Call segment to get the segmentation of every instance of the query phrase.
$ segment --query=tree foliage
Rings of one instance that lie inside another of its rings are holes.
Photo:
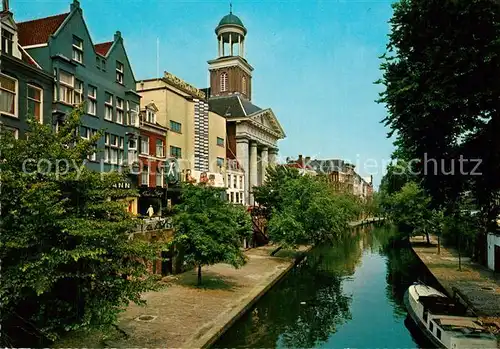
[[[189,185],[184,185],[181,198],[182,202],[176,206],[176,214],[174,218],[175,229],[173,243],[182,249],[184,258],[187,263],[198,267],[198,283],[201,284],[201,268],[205,265],[212,265],[218,263],[226,263],[238,268],[246,262],[241,246],[244,238],[249,238],[252,232],[252,228],[249,214],[240,206],[233,205],[223,199],[223,189],[206,186]]]
[[[294,247],[301,244],[316,244],[328,240],[332,240],[339,237],[346,232],[349,222],[355,219],[360,213],[360,206],[352,195],[335,193],[325,182],[311,176],[301,175],[297,169],[281,166],[277,166],[268,169],[265,185],[254,188],[255,199],[261,207],[268,220],[268,232],[271,241],[287,246]]]
[[[383,78],[379,82],[386,87],[379,100],[386,105],[388,112],[384,122],[390,129],[389,136],[396,136],[396,155],[406,160],[414,159],[420,170],[418,181],[431,196],[433,208],[443,207],[448,217],[457,211],[458,202],[465,191],[472,191],[474,198],[481,209],[483,233],[493,227],[499,209],[498,198],[500,187],[500,142],[498,136],[500,129],[500,85],[497,78],[500,71],[500,3],[494,0],[456,0],[452,1],[430,0],[401,0],[393,5],[394,13],[390,21],[391,29],[387,51],[382,57]],[[475,169],[477,162],[473,159],[480,159],[480,166]]]
[[[97,134],[89,140],[82,139],[77,132],[83,112],[79,107],[70,114],[58,133],[53,133],[49,126],[40,124],[31,119],[26,139],[15,140],[7,133],[2,133],[0,140],[1,199],[0,244],[0,256],[2,264],[0,299],[1,299],[2,345],[45,345],[47,339],[53,340],[66,331],[77,329],[90,329],[108,326],[114,323],[121,308],[131,301],[139,302],[141,292],[151,289],[153,285],[141,260],[155,257],[157,246],[129,239],[128,235],[134,224],[120,199],[135,194],[129,190],[115,189],[114,184],[124,180],[124,175],[120,173],[99,173],[91,171],[82,165],[92,150],[101,134]],[[69,167],[58,172],[54,166],[58,163],[64,169],[63,160],[68,160]]]

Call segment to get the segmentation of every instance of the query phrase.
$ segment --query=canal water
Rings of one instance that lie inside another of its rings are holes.
[[[351,236],[342,242],[317,247],[299,264],[265,295],[213,345],[217,348],[252,347],[259,348],[430,348],[430,344],[426,343],[407,315],[403,302],[403,295],[408,286],[418,279],[433,284],[425,270],[410,250],[406,248],[397,248],[390,242],[394,232],[387,226],[377,227],[369,226],[353,229]]]

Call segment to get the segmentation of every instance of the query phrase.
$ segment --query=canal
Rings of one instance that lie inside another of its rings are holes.
[[[403,304],[403,295],[407,287],[418,279],[434,284],[412,252],[406,248],[396,248],[390,242],[394,233],[391,228],[369,226],[354,229],[348,239],[333,245],[325,245],[314,248],[307,257],[255,304],[253,308],[235,323],[213,346],[220,348],[249,347],[256,348],[415,348],[427,348],[432,347],[423,340],[411,321],[406,319],[407,313]]]

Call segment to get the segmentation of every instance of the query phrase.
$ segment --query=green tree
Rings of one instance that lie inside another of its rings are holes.
[[[389,199],[390,205],[390,213],[392,221],[396,224],[400,233],[406,238],[412,235],[419,234],[424,234],[427,236],[427,240],[429,243],[429,232],[431,215],[430,204],[431,199],[415,182],[409,182],[403,186],[401,190],[393,194]]]
[[[390,129],[389,135],[396,137],[396,154],[406,160],[415,159],[420,167],[419,181],[432,198],[433,208],[445,207],[447,215],[455,211],[460,195],[467,190],[472,190],[484,216],[482,235],[492,226],[498,212],[498,195],[500,188],[500,142],[497,135],[500,125],[498,115],[500,88],[496,78],[500,72],[500,4],[493,0],[478,0],[474,1],[400,0],[393,5],[394,13],[390,21],[391,29],[387,51],[382,57],[383,78],[379,81],[386,87],[379,101],[387,106],[388,113],[384,121]],[[482,159],[481,165],[475,171],[483,175],[473,176],[469,175],[476,165],[476,161],[459,164],[460,157],[467,159]]]
[[[361,207],[352,195],[336,193],[330,188],[326,182],[313,176],[301,175],[297,169],[280,166],[269,169],[265,184],[254,189],[255,198],[268,220],[268,233],[271,241],[286,247],[295,247],[302,244],[309,245],[314,245],[324,241],[336,239],[346,233],[350,222],[356,218],[361,212]]]
[[[26,138],[17,140],[4,131],[0,138],[1,203],[0,240],[1,277],[2,287],[0,291],[2,345],[17,346],[44,346],[68,330],[104,328],[115,323],[120,309],[131,301],[140,302],[140,293],[153,288],[153,282],[141,260],[155,258],[158,246],[128,238],[135,225],[120,199],[135,194],[129,190],[117,189],[113,186],[126,178],[120,173],[99,173],[91,171],[82,165],[94,148],[101,133],[88,140],[82,139],[78,134],[82,109],[78,108],[72,112],[56,134],[49,127],[30,119]]]
[[[206,186],[184,185],[181,197],[182,203],[176,206],[176,213],[173,220],[175,229],[173,243],[182,249],[185,261],[190,265],[196,266],[198,270],[198,286],[202,281],[202,266],[220,263],[226,263],[238,268],[246,262],[242,249],[243,239],[251,236],[252,228],[249,214],[240,206],[233,205],[223,198],[224,189]]]

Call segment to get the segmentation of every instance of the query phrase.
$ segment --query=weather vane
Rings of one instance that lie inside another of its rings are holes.
[[[230,14],[232,14],[232,2],[230,2]]]

